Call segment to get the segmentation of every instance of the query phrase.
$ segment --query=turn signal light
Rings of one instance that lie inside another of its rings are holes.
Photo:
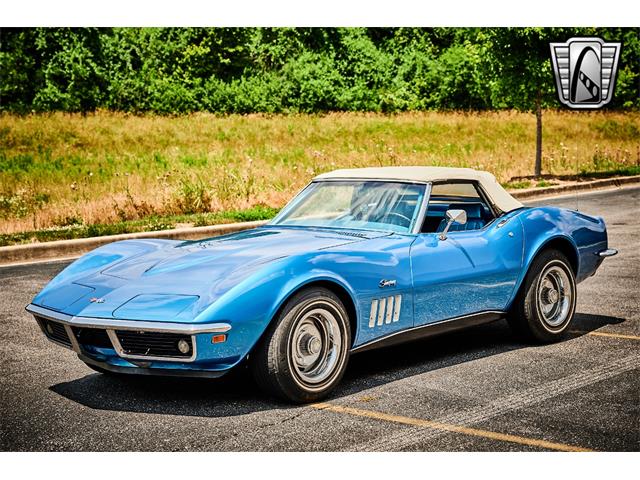
[[[213,344],[218,343],[222,343],[226,341],[226,335],[224,334],[219,334],[217,335],[213,335],[211,340]]]

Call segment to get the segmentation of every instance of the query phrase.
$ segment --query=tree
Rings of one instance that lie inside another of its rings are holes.
[[[21,113],[31,111],[33,98],[41,85],[40,77],[41,63],[35,45],[36,31],[32,29],[3,28],[0,32],[0,109],[7,109]]]
[[[35,45],[42,63],[42,83],[33,100],[34,108],[42,111],[59,110],[81,112],[93,111],[100,105],[107,83],[102,70],[102,50],[100,29],[94,28],[68,28],[56,29],[40,28],[36,30]]]
[[[372,111],[517,109],[536,112],[537,123],[536,174],[542,171],[542,107],[559,108],[550,61],[549,43],[577,36],[595,36],[623,43],[614,97],[607,109],[639,109],[640,41],[638,28],[308,28],[116,28],[0,28],[0,112],[59,111],[89,112],[101,108],[119,111],[176,114],[202,110],[220,113],[281,112]]]
[[[549,43],[564,39],[563,29],[539,28],[493,28],[479,34],[480,37],[485,36],[486,42],[484,42],[486,65],[490,72],[489,77],[493,77],[492,100],[494,107],[503,108],[508,106],[525,111],[534,111],[536,116],[536,144],[535,175],[540,177],[542,168],[542,104],[551,103],[555,99],[553,74],[551,69]]]

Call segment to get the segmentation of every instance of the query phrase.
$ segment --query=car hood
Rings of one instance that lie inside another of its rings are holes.
[[[294,255],[330,248],[386,235],[388,233],[314,230],[310,229],[263,227],[205,240],[182,242],[143,243],[137,252],[101,268],[74,275],[66,282],[58,282],[38,295],[32,303],[70,314],[102,318],[117,318],[155,320],[189,321],[227,291],[268,263]],[[112,244],[112,250],[116,250],[117,244]]]

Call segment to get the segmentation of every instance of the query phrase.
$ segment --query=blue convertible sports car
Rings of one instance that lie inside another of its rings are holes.
[[[562,338],[574,316],[577,283],[594,274],[604,258],[617,252],[609,248],[603,219],[556,207],[527,208],[509,195],[489,173],[465,169],[426,167],[386,167],[334,171],[317,177],[269,223],[259,228],[198,241],[130,240],[109,244],[84,255],[55,277],[27,307],[49,340],[75,351],[82,361],[101,373],[219,377],[246,359],[259,385],[274,395],[295,402],[315,401],[326,395],[340,382],[350,354],[505,318],[519,334],[533,341],[552,342]]]

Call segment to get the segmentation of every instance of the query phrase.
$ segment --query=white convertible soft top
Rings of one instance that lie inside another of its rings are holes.
[[[434,167],[420,166],[398,166],[396,167],[379,167],[335,170],[316,176],[313,180],[342,179],[387,180],[399,180],[426,183],[453,180],[470,180],[478,182],[494,204],[505,213],[523,206],[520,202],[515,199],[500,185],[491,173],[467,168]]]

